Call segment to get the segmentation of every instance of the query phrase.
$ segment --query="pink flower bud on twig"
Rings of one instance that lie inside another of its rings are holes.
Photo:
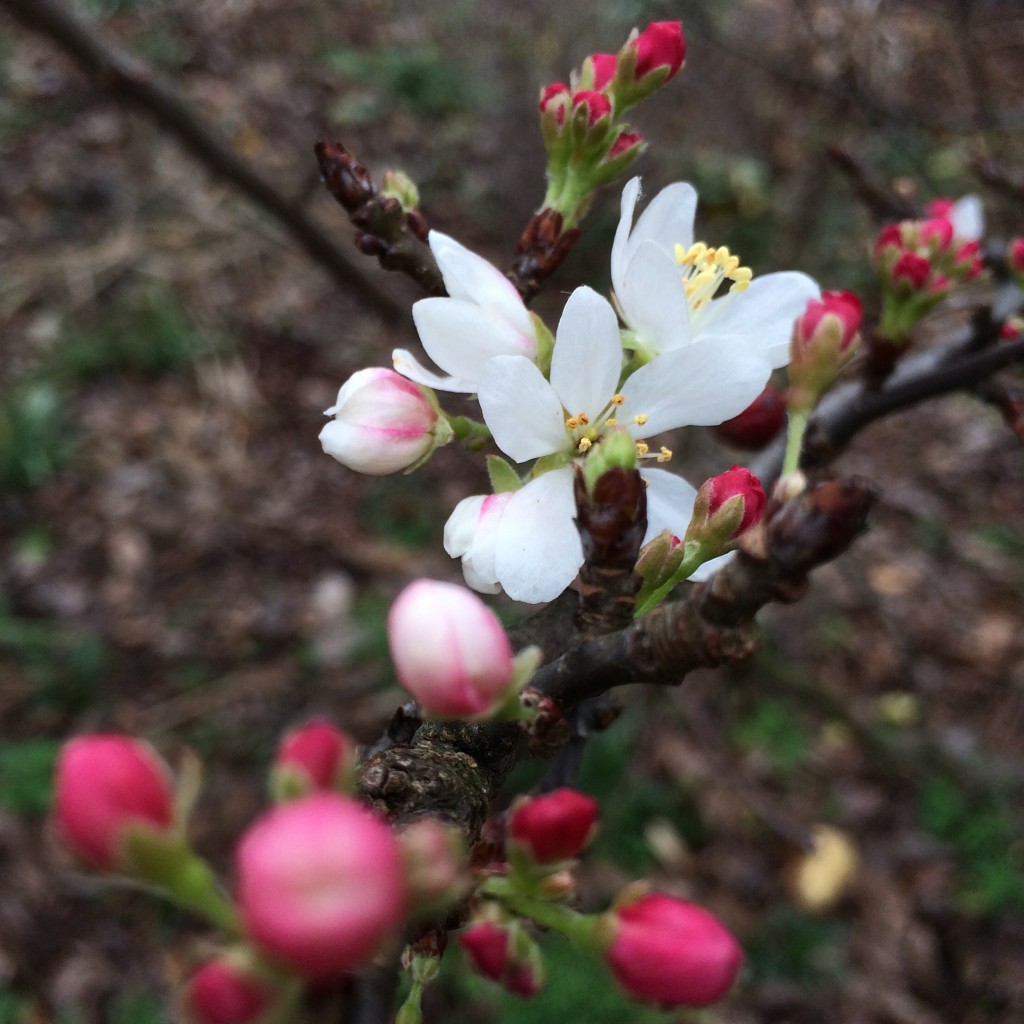
[[[791,384],[789,399],[790,408],[803,411],[812,408],[820,396],[835,380],[843,366],[852,358],[859,340],[859,332],[863,311],[861,300],[851,291],[824,292],[820,300],[810,300],[804,313],[795,322],[790,349],[790,362],[789,373]]]
[[[616,54],[602,53],[595,53],[586,58],[591,70],[592,80],[590,87],[599,91],[604,90],[616,75],[618,60]]]
[[[567,109],[571,106],[572,100],[570,91],[567,85],[561,82],[554,82],[542,88],[539,104],[541,114],[554,120],[556,126],[564,125]]]
[[[766,503],[766,496],[760,481],[749,470],[735,465],[729,470],[706,481],[699,490],[695,501],[693,515],[683,542],[699,541],[715,553],[721,553],[730,549],[733,542],[760,520]]]
[[[226,954],[204,962],[189,979],[186,994],[186,1001],[191,1014],[197,1024],[257,1024],[276,1000],[277,993],[266,981],[246,966],[244,957]]]
[[[338,795],[323,792],[279,806],[265,814],[243,835],[237,851],[238,902],[247,933],[259,947],[310,980],[325,980],[339,977],[369,961],[399,925],[407,903],[404,870],[397,842],[386,823],[363,805]]]
[[[76,738],[65,744],[57,761],[55,785],[55,823],[60,836],[76,854],[96,867],[108,870],[128,869],[123,847],[126,834],[132,830],[168,835],[174,830],[174,797],[170,770],[147,744],[126,736],[110,734],[95,734]]]
[[[652,893],[608,913],[612,938],[605,954],[608,965],[618,981],[633,998],[667,1008],[682,1006],[705,1006],[722,998],[732,986],[742,962],[742,953],[735,939],[713,915],[696,905],[659,893]]]
[[[1024,287],[1024,237],[1019,237],[1011,240],[1007,252],[1007,261],[1011,272],[1020,284]]]
[[[562,788],[537,797],[524,797],[514,803],[509,813],[508,828],[509,839],[526,852],[534,864],[551,865],[577,857],[594,835],[599,809],[596,800],[570,788]]]
[[[527,998],[537,994],[543,984],[543,965],[538,947],[518,924],[510,923],[506,926],[490,920],[479,920],[463,930],[459,937],[459,942],[474,969],[484,977],[501,985],[509,992]]]
[[[572,105],[574,114],[582,110],[586,111],[585,115],[587,126],[592,128],[604,118],[610,118],[612,111],[611,103],[608,97],[602,92],[590,89],[583,89],[572,94]]]
[[[393,604],[388,617],[389,646],[400,682],[416,699],[427,713],[436,717],[480,717],[494,711],[506,701],[513,681],[514,667],[511,646],[498,618],[474,593],[457,585],[422,579],[407,586]]]
[[[323,719],[316,719],[290,731],[281,739],[271,773],[271,788],[277,799],[286,799],[306,795],[314,791],[344,789],[354,767],[355,749],[352,740],[333,724]]]
[[[352,470],[372,475],[388,474],[413,467],[426,459],[435,449],[451,440],[453,430],[423,388],[391,370],[380,368],[369,368],[356,372],[340,389],[335,405],[326,410],[326,414],[335,417],[322,430],[319,436],[324,451]]]
[[[669,81],[676,75],[684,63],[686,48],[681,22],[677,21],[652,22],[635,40],[636,59],[634,75],[638,79],[666,67],[669,71],[664,80]]]

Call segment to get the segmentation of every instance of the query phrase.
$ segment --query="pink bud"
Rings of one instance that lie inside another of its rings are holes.
[[[643,136],[639,133],[633,132],[621,131],[608,153],[608,159],[614,159],[627,151],[643,142]]]
[[[429,714],[438,717],[482,717],[500,706],[506,698],[513,678],[513,659],[509,641],[497,617],[475,594],[460,586],[421,578],[406,587],[393,604],[388,617],[389,646],[399,680]]]
[[[467,858],[461,834],[455,829],[445,825],[434,817],[421,817],[406,826],[397,836],[405,866],[410,905],[420,914],[446,907],[465,891],[466,885],[463,868]]]
[[[343,784],[346,776],[353,765],[355,753],[352,742],[347,735],[331,723],[323,719],[315,719],[289,732],[280,741],[273,768],[276,790],[286,790],[288,796],[305,795],[315,790],[332,790]]]
[[[553,110],[556,123],[561,126],[565,120],[567,107],[571,105],[571,95],[568,86],[561,82],[553,82],[543,88],[538,106],[543,115]]]
[[[694,521],[691,526],[690,534],[703,511],[706,529],[715,530],[725,523],[732,528],[725,539],[735,540],[759,521],[766,505],[766,496],[759,479],[747,469],[737,466],[706,481],[699,490],[694,509]]]
[[[797,321],[794,345],[804,349],[820,344],[820,335],[829,327],[828,318],[834,318],[838,323],[840,332],[838,349],[841,354],[849,349],[857,336],[863,315],[863,306],[859,298],[851,291],[825,291],[820,300],[810,300],[804,312]]]
[[[572,95],[573,112],[585,107],[588,126],[592,127],[600,120],[605,117],[610,117],[612,110],[610,99],[603,93],[595,90],[579,90]]]
[[[714,428],[714,433],[725,442],[736,446],[753,450],[759,450],[768,444],[784,426],[787,418],[785,398],[781,391],[769,382],[764,390],[747,409]]]
[[[577,791],[567,788],[561,788],[540,796],[518,800],[511,808],[507,830],[511,839],[526,851],[532,861],[538,864],[550,864],[575,858],[587,844],[595,829],[599,808],[597,801]]]
[[[1020,321],[1011,318],[1002,324],[999,333],[999,339],[1006,341],[1011,341],[1016,340],[1024,334],[1024,321]]]
[[[661,68],[667,67],[669,72],[665,79],[666,83],[676,75],[684,63],[686,46],[681,21],[676,21],[651,22],[635,41],[636,56],[635,77],[639,79]]]
[[[332,793],[320,793],[281,805],[263,815],[243,836],[236,851],[238,904],[248,934],[258,946],[310,980],[334,979],[366,963],[401,923],[406,895],[403,867],[397,843],[386,823],[360,803]]]
[[[667,1008],[682,1006],[704,1007],[722,998],[731,987],[742,963],[742,952],[735,939],[712,914],[700,907],[664,894],[654,893],[610,912],[615,935],[606,953],[608,965],[618,981],[633,998]]]
[[[340,389],[335,405],[324,412],[335,418],[322,429],[319,437],[324,451],[349,468],[370,475],[388,474],[408,468],[450,438],[450,428],[419,386],[391,370],[380,368],[369,368],[356,372]]]
[[[1011,240],[1008,250],[1008,262],[1012,273],[1018,277],[1024,278],[1024,236]]]
[[[186,996],[188,1007],[197,1024],[255,1024],[275,1000],[275,993],[262,979],[246,969],[240,959],[226,955],[206,962],[198,968],[189,981]]]
[[[876,241],[874,249],[876,256],[880,254],[883,250],[891,248],[902,248],[903,244],[902,229],[901,224],[887,224],[881,230]]]
[[[933,217],[920,223],[919,228],[919,236],[922,242],[935,250],[944,251],[951,245],[954,235],[953,224],[944,217]]]
[[[509,942],[510,936],[508,930],[490,921],[481,921],[466,928],[459,934],[459,942],[477,973],[493,981],[500,981],[510,958]]]
[[[148,745],[129,737],[111,734],[96,734],[77,738],[64,745],[57,760],[55,786],[55,824],[62,838],[77,855],[97,867],[109,870],[127,867],[121,847],[126,830],[136,829],[167,833],[173,829],[174,801],[170,772],[165,764]]]
[[[930,201],[926,204],[925,211],[930,218],[948,218],[952,212],[955,204],[953,199],[948,197],[941,197]]]
[[[927,258],[916,253],[907,251],[901,254],[892,269],[891,275],[894,282],[904,282],[910,285],[915,290],[922,288],[930,275],[932,268],[931,263]]]
[[[599,91],[603,90],[615,77],[617,69],[617,56],[609,53],[596,53],[590,55],[588,59],[593,70],[593,88]]]
[[[537,994],[543,983],[543,967],[538,947],[516,923],[506,927],[489,920],[479,920],[463,930],[459,937],[460,944],[474,969],[483,976],[501,985],[509,992],[527,998]]]

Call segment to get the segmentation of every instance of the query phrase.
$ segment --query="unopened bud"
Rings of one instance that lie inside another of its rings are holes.
[[[770,382],[749,407],[737,415],[713,428],[713,432],[720,440],[735,446],[752,450],[760,450],[770,443],[784,426],[787,420],[785,395]]]
[[[462,874],[466,856],[461,834],[432,817],[424,817],[413,821],[398,834],[398,840],[405,865],[410,904],[418,915],[437,912],[449,906],[464,893],[467,883]]]
[[[647,27],[636,39],[634,44],[636,56],[633,75],[639,79],[667,68],[662,82],[670,81],[679,71],[684,64],[686,47],[681,21],[651,22]]]
[[[405,172],[398,170],[387,170],[383,172],[380,192],[383,196],[397,200],[405,213],[407,213],[418,208],[420,203],[420,196],[417,186]]]
[[[1016,279],[1018,284],[1024,287],[1024,237],[1012,239],[1009,245],[1007,253],[1007,263],[1012,274]]]
[[[822,393],[833,383],[844,365],[852,358],[859,340],[859,331],[863,310],[862,303],[856,295],[849,291],[836,292],[824,292],[820,300],[809,300],[804,313],[796,320],[791,341],[789,373],[791,385],[789,403],[791,409],[805,411],[813,407]]]
[[[207,961],[198,967],[189,980],[186,991],[186,1002],[193,1020],[198,1024],[260,1024],[267,1019],[268,1012],[278,999],[279,991],[266,975],[255,969],[251,963],[252,955],[241,950],[233,953],[225,953]]]
[[[708,557],[730,550],[737,539],[759,521],[764,510],[766,498],[762,485],[756,476],[743,467],[734,466],[730,470],[706,481],[699,490],[695,501],[693,515],[684,539],[684,545],[689,542],[699,542],[708,553]]]
[[[482,919],[469,925],[459,936],[459,942],[475,970],[483,976],[501,985],[513,994],[528,998],[536,994],[542,987],[544,979],[543,962],[539,948],[522,926],[515,922],[499,923],[494,920]]]
[[[277,801],[296,798],[320,790],[345,791],[351,780],[355,763],[355,745],[347,735],[331,723],[323,719],[316,719],[290,731],[280,741],[271,772],[270,791]]]
[[[509,840],[525,852],[529,859],[536,865],[550,865],[576,858],[595,833],[599,808],[596,800],[573,789],[561,788],[536,797],[522,797],[513,804],[509,812],[508,833]]]

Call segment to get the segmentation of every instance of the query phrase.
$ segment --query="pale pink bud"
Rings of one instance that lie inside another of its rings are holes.
[[[666,1008],[684,1006],[701,1007],[721,999],[730,990],[742,963],[742,951],[733,936],[712,914],[700,907],[664,894],[652,893],[610,912],[614,938],[605,953],[609,967],[620,984],[634,998]]]
[[[272,788],[277,796],[293,798],[317,790],[333,790],[344,784],[354,765],[355,749],[351,739],[333,724],[323,719],[316,719],[290,731],[280,741],[272,770]]]
[[[734,465],[730,470],[708,480],[700,487],[695,501],[693,515],[685,540],[701,539],[706,543],[726,547],[759,521],[766,505],[765,493],[759,479],[748,470]]]
[[[429,714],[436,717],[476,717],[485,715],[505,702],[513,677],[513,659],[509,641],[497,617],[475,594],[460,586],[421,578],[406,587],[393,604],[388,617],[389,646],[399,680]]]
[[[54,816],[57,830],[65,842],[76,854],[96,867],[111,870],[126,868],[123,840],[127,831],[134,830],[169,834],[173,829],[174,797],[170,772],[165,764],[148,745],[129,737],[112,734],[97,734],[75,738],[62,747],[56,767]]]
[[[205,962],[197,969],[188,982],[186,1002],[196,1024],[256,1024],[275,1001],[276,993],[265,981],[246,968],[241,958],[225,955]]]
[[[537,797],[526,797],[516,801],[509,812],[508,837],[525,851],[533,862],[539,864],[550,864],[575,858],[587,844],[594,833],[599,809],[597,801],[573,789],[562,788]]]
[[[592,127],[603,118],[610,117],[612,110],[611,103],[608,97],[602,92],[590,89],[576,91],[572,96],[572,104],[574,113],[581,109],[585,109],[588,127]]]
[[[685,58],[686,45],[681,21],[663,21],[650,23],[635,41],[636,58],[635,77],[639,79],[661,68],[668,68],[666,82],[675,76],[681,68]]]
[[[528,998],[536,994],[543,985],[543,967],[537,946],[518,925],[503,926],[488,920],[481,920],[471,924],[460,933],[459,941],[473,968],[481,975],[501,985],[513,994]]]
[[[599,91],[603,90],[616,76],[618,55],[606,53],[595,53],[588,56],[593,72],[593,83],[592,88]]]
[[[608,155],[608,159],[613,159],[621,155],[631,149],[639,145],[643,142],[643,136],[639,133],[635,132],[621,131],[609,151]]]
[[[404,913],[406,898],[404,870],[397,842],[386,823],[367,808],[353,800],[331,793],[320,793],[281,805],[265,814],[243,835],[237,850],[238,905],[248,935],[261,949],[284,962],[302,976],[315,981],[336,978],[368,962],[388,937],[396,932]]]
[[[719,438],[732,445],[753,450],[761,449],[769,443],[785,425],[787,417],[785,397],[779,389],[769,382],[764,390],[747,409],[714,428],[714,432]]]
[[[324,414],[335,417],[322,430],[319,436],[324,451],[349,468],[365,474],[382,475],[406,469],[425,457],[436,447],[450,439],[451,429],[421,387],[391,370],[380,368],[369,368],[356,372],[340,389],[335,405],[326,410]]]
[[[466,859],[465,847],[459,832],[431,817],[422,817],[412,822],[399,833],[398,839],[405,866],[410,905],[420,914],[445,907],[465,891],[466,885],[463,869]]]

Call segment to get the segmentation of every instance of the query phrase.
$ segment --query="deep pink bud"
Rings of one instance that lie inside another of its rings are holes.
[[[954,233],[953,223],[944,217],[933,217],[919,223],[919,236],[922,242],[935,249],[945,251],[953,241]]]
[[[492,981],[500,981],[510,958],[510,935],[508,930],[490,921],[481,921],[465,928],[459,935],[459,942],[477,972]]]
[[[915,289],[921,289],[931,273],[932,267],[931,263],[927,258],[916,253],[907,251],[902,253],[894,265],[891,274],[893,282],[907,282]]]
[[[575,858],[586,845],[594,832],[599,810],[597,801],[573,789],[561,788],[540,796],[518,800],[513,805],[509,815],[508,828],[509,837],[525,850],[533,862],[546,865]]]
[[[828,317],[833,317],[839,322],[840,330],[839,353],[845,352],[851,346],[859,330],[863,314],[863,306],[860,299],[852,291],[825,291],[820,300],[810,300],[804,312],[797,322],[795,336],[800,338],[799,344],[803,347],[814,344],[822,328],[822,321]]]
[[[1011,240],[1008,251],[1008,262],[1012,273],[1019,277],[1024,278],[1024,236]]]
[[[570,91],[567,85],[561,82],[553,82],[543,88],[539,103],[540,113],[546,113],[554,107],[555,121],[559,126],[565,122],[566,110],[571,103]]]
[[[1008,341],[1016,340],[1024,334],[1024,321],[1019,321],[1011,318],[1003,323],[1000,329],[999,336],[1001,340]]]
[[[663,894],[654,893],[610,912],[615,935],[605,954],[609,967],[618,981],[633,998],[667,1008],[682,1006],[703,1007],[722,998],[730,989],[742,963],[742,951],[733,936],[712,914],[698,906]]]
[[[588,58],[592,66],[594,79],[593,86],[595,90],[602,91],[614,79],[617,69],[617,55],[608,53],[594,53]]]
[[[604,93],[594,90],[579,90],[572,95],[573,111],[586,107],[588,125],[592,127],[602,118],[611,115],[612,109],[610,100]]]
[[[714,433],[725,442],[740,447],[755,450],[763,448],[776,436],[786,423],[787,416],[785,398],[782,392],[770,382],[764,390],[747,409],[714,428]]]
[[[75,738],[63,746],[56,765],[54,818],[59,834],[75,853],[96,867],[112,870],[126,867],[121,842],[127,829],[143,829],[155,832],[171,832],[174,818],[174,797],[170,772],[164,763],[147,744],[126,736],[111,734],[97,734]]]
[[[900,224],[887,224],[881,230],[876,241],[874,250],[877,256],[882,250],[892,247],[902,248],[903,244],[902,229]]]
[[[955,204],[953,199],[948,197],[941,197],[930,201],[926,204],[925,211],[930,218],[948,218],[952,212]]]
[[[686,46],[681,21],[676,21],[651,22],[635,41],[636,56],[635,77],[639,79],[660,68],[667,67],[669,72],[665,79],[666,82],[676,75],[684,62]]]
[[[399,680],[429,714],[438,717],[472,717],[485,715],[505,702],[512,682],[514,668],[511,647],[499,620],[480,598],[464,587],[422,578],[407,586],[393,604],[388,617],[389,646]]]
[[[742,500],[742,513],[737,524],[728,539],[736,539],[759,521],[764,510],[766,499],[765,493],[759,479],[746,468],[734,465],[731,469],[705,482],[700,489],[707,497],[707,515],[710,520],[716,517],[727,503],[738,498]]]
[[[282,738],[274,761],[273,772],[275,790],[285,789],[288,796],[304,795],[315,790],[332,790],[342,785],[353,764],[355,754],[354,745],[347,735],[325,719],[316,719],[290,731]]]
[[[396,931],[404,913],[406,897],[404,870],[397,842],[386,823],[359,802],[331,793],[320,793],[281,805],[263,815],[242,837],[236,853],[239,909],[248,935],[262,949],[310,980],[330,980],[353,970],[371,959],[385,940]]]
[[[613,159],[642,142],[643,138],[640,133],[623,131],[619,134],[608,153],[608,158]]]
[[[254,1024],[275,1000],[275,993],[264,981],[245,968],[238,958],[223,956],[203,963],[190,978],[187,989],[186,1001],[192,1016],[198,1024]]]

